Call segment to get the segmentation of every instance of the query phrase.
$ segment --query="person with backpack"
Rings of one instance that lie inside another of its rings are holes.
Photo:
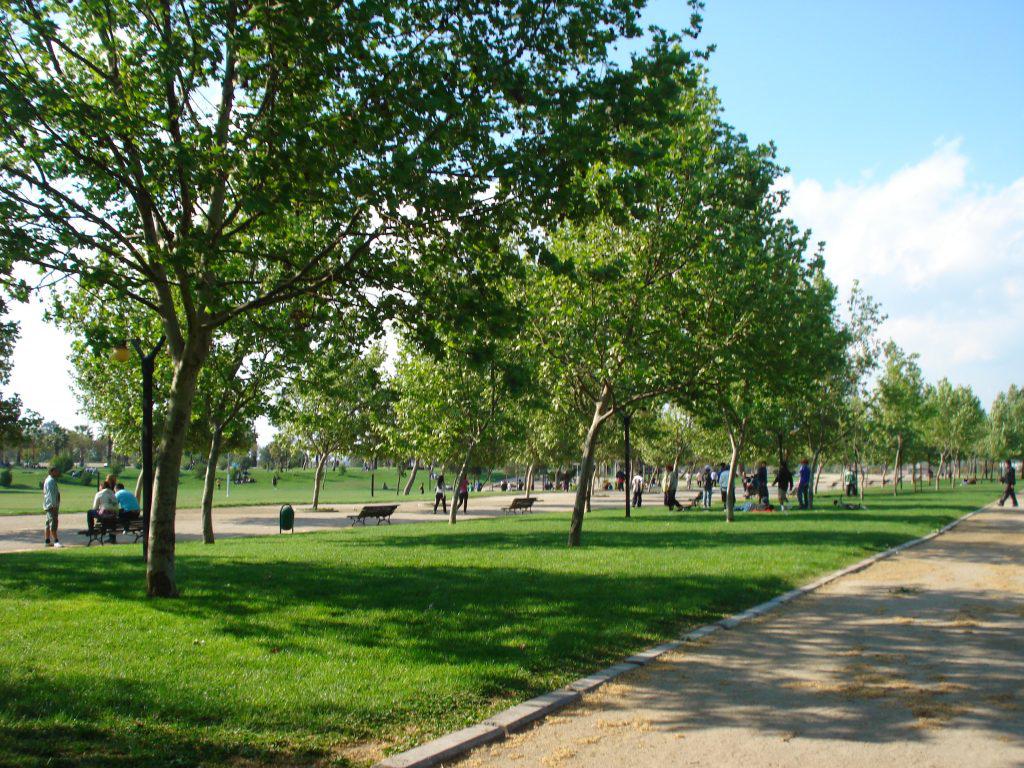
[[[1011,460],[1007,459],[1005,465],[1005,471],[1000,480],[1004,483],[1004,491],[1002,496],[999,501],[999,506],[1002,507],[1007,499],[1011,499],[1013,507],[1018,507],[1018,502],[1015,493],[1015,470]]]

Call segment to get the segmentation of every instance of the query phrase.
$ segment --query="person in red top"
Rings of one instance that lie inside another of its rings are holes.
[[[468,506],[468,480],[464,473],[460,479],[456,493],[454,504],[453,513],[457,513],[460,509],[463,513],[467,512]]]

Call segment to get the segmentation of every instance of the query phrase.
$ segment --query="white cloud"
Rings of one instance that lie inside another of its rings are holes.
[[[908,350],[921,353],[923,371],[932,379],[945,375],[973,385],[985,403],[1012,381],[1024,384],[1024,342],[1017,331],[1024,319],[1024,176],[1004,187],[983,186],[970,181],[970,164],[959,141],[938,144],[931,155],[886,177],[875,174],[862,175],[857,184],[838,183],[828,189],[815,179],[784,178],[779,185],[790,192],[789,215],[802,226],[812,228],[814,240],[826,240],[827,272],[844,292],[858,278],[868,292],[881,301],[890,318],[882,330]]]

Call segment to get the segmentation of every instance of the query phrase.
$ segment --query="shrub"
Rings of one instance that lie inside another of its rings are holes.
[[[81,485],[88,487],[95,486],[97,483],[97,473],[90,471],[83,471],[80,478]]]
[[[69,472],[74,466],[74,459],[70,456],[65,454],[56,456],[51,460],[50,465],[51,468],[55,467],[65,474]]]
[[[13,479],[13,475],[10,469],[6,468],[0,470],[0,487],[8,488],[12,485]]]
[[[120,477],[123,473],[125,468],[123,464],[118,462],[113,462],[108,469],[108,473]]]

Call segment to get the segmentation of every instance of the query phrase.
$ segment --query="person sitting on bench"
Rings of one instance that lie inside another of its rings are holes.
[[[94,498],[92,508],[87,513],[88,531],[93,531],[96,520],[106,523],[116,521],[119,507],[115,493],[113,489],[116,482],[116,477],[109,474]]]
[[[115,487],[116,491],[115,496],[119,506],[118,518],[122,525],[126,525],[131,521],[141,518],[141,511],[139,503],[134,494],[126,489],[122,483],[118,482]]]

